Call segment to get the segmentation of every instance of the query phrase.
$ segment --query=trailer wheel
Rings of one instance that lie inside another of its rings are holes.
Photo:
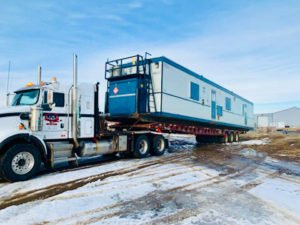
[[[150,148],[150,142],[147,136],[143,135],[139,136],[138,137],[135,141],[135,148],[133,154],[134,157],[139,158],[144,158],[149,154]]]
[[[228,138],[228,142],[230,143],[234,142],[234,134],[233,133],[229,133]]]
[[[196,135],[196,140],[198,144],[200,144],[205,143],[204,139],[202,135]]]
[[[0,170],[1,168],[3,178],[7,180],[12,182],[21,181],[27,180],[34,176],[39,169],[41,162],[41,158],[40,154],[38,150],[34,145],[28,144],[17,144],[8,149],[2,156],[0,160]]]
[[[234,141],[237,142],[239,142],[239,133],[237,133],[239,132],[235,133],[234,137]]]
[[[152,141],[152,147],[150,151],[151,155],[158,156],[160,156],[164,154],[166,149],[166,142],[164,137],[159,135],[157,136],[155,136]]]
[[[227,132],[222,138],[222,141],[221,142],[226,144],[227,142],[228,144],[229,136]]]

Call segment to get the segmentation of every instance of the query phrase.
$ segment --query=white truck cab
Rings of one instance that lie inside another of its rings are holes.
[[[40,85],[34,85],[30,83],[24,88],[17,90],[11,104],[6,107],[0,108],[0,123],[5,129],[0,130],[0,142],[4,140],[8,133],[14,133],[18,134],[21,132],[36,136],[44,140],[60,140],[72,138],[71,130],[72,108],[72,85],[62,85],[54,78],[51,83],[43,83]],[[94,86],[90,84],[81,84],[78,89],[78,93],[80,105],[79,110],[80,123],[86,124],[85,125],[78,135],[78,137],[87,138],[93,137],[94,107],[94,99],[93,92]]]
[[[25,87],[15,91],[14,97],[10,105],[0,108],[0,122],[1,126],[0,133],[0,157],[8,149],[12,146],[20,152],[11,157],[11,170],[18,175],[25,175],[28,171],[33,169],[33,163],[34,157],[38,157],[37,161],[43,161],[42,158],[45,158],[45,162],[49,162],[46,158],[49,157],[49,148],[59,144],[62,148],[67,148],[69,152],[66,156],[71,157],[71,150],[74,145],[67,143],[72,137],[72,85],[61,85],[54,77],[51,82],[47,83],[44,82],[39,85],[34,85],[30,83]],[[81,84],[78,88],[78,101],[80,105],[78,108],[78,138],[94,138],[94,85],[88,84]],[[30,154],[22,151],[27,148],[35,149],[37,147],[39,155]],[[9,166],[4,164],[2,159],[0,166],[4,166],[4,173]],[[28,176],[23,176],[19,179],[27,179]],[[14,180],[14,178],[8,178],[8,180]],[[5,174],[3,176],[11,176]],[[52,165],[46,165],[49,167]]]

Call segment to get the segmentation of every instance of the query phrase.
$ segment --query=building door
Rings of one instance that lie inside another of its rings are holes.
[[[211,92],[211,117],[212,119],[216,119],[216,92],[217,91],[213,90]]]
[[[242,110],[244,118],[244,124],[247,125],[247,105],[245,104],[243,104]]]

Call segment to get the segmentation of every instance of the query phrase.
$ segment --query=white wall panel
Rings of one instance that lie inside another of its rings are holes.
[[[165,62],[163,64],[163,91],[162,112],[180,115],[180,116],[184,116],[219,122],[241,126],[245,126],[245,115],[243,115],[243,104],[247,104],[245,112],[247,115],[247,127],[254,127],[253,105],[238,97],[208,83]],[[216,104],[223,108],[223,116],[217,116],[215,120],[211,118],[211,91],[216,90]],[[200,98],[198,102],[190,98],[190,83],[192,82],[199,85],[199,94]],[[231,111],[226,110],[226,97],[231,98]]]

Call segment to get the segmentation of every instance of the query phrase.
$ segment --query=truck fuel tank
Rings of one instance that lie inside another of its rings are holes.
[[[127,151],[127,136],[125,135],[121,135],[119,136],[115,136],[111,139],[102,139],[95,142],[89,141],[85,141],[80,143],[80,149],[78,155],[78,156],[83,157],[100,155],[109,154],[116,152]]]
[[[79,154],[77,154],[81,157],[93,156],[105,154],[109,154],[115,152],[115,150],[113,147],[113,140],[111,139],[109,140],[102,140],[98,142],[94,142],[96,143],[89,141],[85,142],[81,142],[80,147]]]

